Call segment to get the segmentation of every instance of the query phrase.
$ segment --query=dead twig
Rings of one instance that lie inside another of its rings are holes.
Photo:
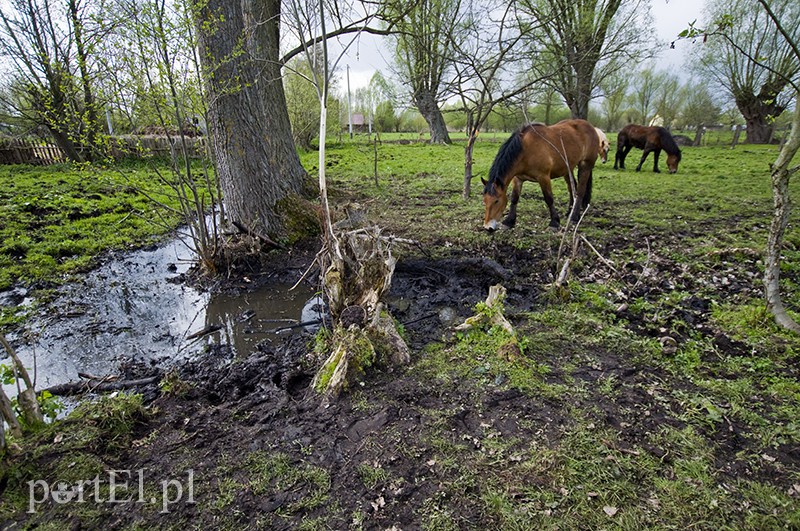
[[[250,236],[274,248],[281,249],[286,249],[283,245],[275,241],[264,235],[257,233],[251,229],[247,227],[240,222],[232,219],[232,223],[240,232]]]
[[[620,274],[611,262],[602,256],[592,244],[588,240],[583,234],[580,237],[582,241],[588,245],[589,247],[601,261],[619,277],[620,277]]]

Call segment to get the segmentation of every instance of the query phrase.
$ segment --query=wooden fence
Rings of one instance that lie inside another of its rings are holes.
[[[182,150],[180,138],[155,135],[128,135],[112,137],[109,142],[109,155],[116,160],[128,157],[140,158],[182,156]],[[48,165],[66,162],[67,158],[58,146],[50,144],[38,139],[24,138],[6,138],[0,140],[0,164],[19,164]],[[206,155],[206,137],[186,137],[187,152],[190,158],[199,158]]]
[[[60,148],[54,145],[45,143],[39,140],[29,139],[16,138],[12,139],[0,139],[0,164],[21,164],[48,165],[65,162],[66,158]]]
[[[126,135],[124,136],[116,136],[111,138],[111,156],[116,159],[131,157],[144,158],[150,156],[169,158],[173,156],[182,157],[182,146],[180,138],[176,136],[150,135]],[[200,158],[206,155],[206,137],[185,137],[186,146],[189,158]]]

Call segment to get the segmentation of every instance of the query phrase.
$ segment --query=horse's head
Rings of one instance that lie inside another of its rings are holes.
[[[678,169],[678,164],[681,160],[682,156],[680,151],[676,151],[678,152],[674,154],[668,154],[667,159],[667,164],[669,173],[672,174],[676,173]]]
[[[481,179],[484,185],[483,198],[485,207],[484,228],[491,232],[496,230],[507,205],[508,197],[505,189],[501,182],[488,182],[484,179]]]
[[[610,150],[610,142],[605,138],[603,138],[600,144],[600,148],[599,155],[603,163],[606,163],[608,158],[608,154]]]
[[[608,153],[610,150],[610,143],[607,138],[604,132],[600,128],[595,128],[598,136],[599,142],[599,156],[603,163],[607,163]]]

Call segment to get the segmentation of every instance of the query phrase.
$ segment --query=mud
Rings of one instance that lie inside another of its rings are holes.
[[[258,342],[274,340],[277,329],[297,324],[301,319],[302,309],[317,290],[309,282],[302,282],[293,290],[289,279],[294,270],[287,269],[281,278],[271,282],[269,273],[251,277],[243,276],[228,284],[225,290],[201,288],[189,281],[192,254],[178,237],[163,244],[109,258],[104,264],[77,282],[68,284],[59,289],[52,302],[40,309],[25,324],[25,329],[8,335],[27,367],[36,367],[38,387],[45,388],[79,379],[78,372],[99,376],[117,374],[120,365],[134,363],[164,368],[196,357],[204,351],[223,348],[233,357],[249,353]],[[0,295],[5,303],[17,305],[32,304],[26,290],[17,288]],[[191,337],[209,327],[217,331],[198,338]]]
[[[166,514],[147,504],[120,505],[92,513],[90,528],[171,527],[295,529],[322,517],[322,529],[417,529],[428,512],[448,507],[449,522],[462,529],[498,528],[479,502],[482,485],[463,481],[459,466],[437,461],[450,450],[474,450],[476,463],[492,457],[484,445],[497,436],[509,443],[490,470],[495,477],[524,473],[513,466],[532,448],[553,448],[582,421],[585,429],[617,433],[615,443],[597,440],[618,454],[645,452],[668,466],[676,450],[651,437],[665,426],[685,427],[686,406],[665,390],[698,391],[693,382],[660,368],[637,364],[627,354],[573,343],[571,338],[553,342],[546,358],[532,360],[553,368],[546,380],[577,392],[568,395],[535,397],[503,386],[504,378],[465,378],[455,383],[432,381],[403,368],[374,372],[328,408],[308,389],[315,367],[309,360],[314,335],[303,327],[284,335],[270,334],[269,327],[284,319],[298,319],[298,306],[278,299],[281,310],[271,315],[252,306],[298,278],[315,254],[311,249],[225,283],[214,311],[200,293],[179,280],[185,264],[171,251],[153,249],[149,258],[123,267],[148,273],[151,283],[141,287],[145,299],[166,287],[180,295],[175,318],[136,340],[129,338],[144,313],[136,310],[140,302],[120,280],[120,264],[109,264],[69,290],[90,294],[108,285],[120,301],[105,320],[89,302],[73,311],[71,331],[101,320],[98,337],[110,343],[136,342],[137,362],[130,362],[132,345],[116,348],[106,362],[129,360],[122,368],[127,378],[163,373],[164,348],[181,381],[191,384],[184,393],[163,393],[155,383],[139,390],[156,414],[135,426],[131,442],[122,452],[98,454],[107,468],[146,470],[158,480],[184,476],[191,467],[197,486],[194,504],[179,504]],[[546,250],[519,249],[490,239],[484,249],[455,252],[448,258],[435,260],[410,254],[399,260],[388,301],[392,315],[402,324],[416,362],[424,359],[429,344],[453,342],[452,325],[471,315],[492,284],[500,282],[508,289],[507,313],[517,326],[525,321],[514,317],[544,307],[544,286],[552,280]],[[668,336],[679,345],[697,335],[712,337],[716,348],[727,355],[747,355],[746,346],[708,325],[715,288],[728,297],[751,295],[759,289],[756,263],[713,256],[701,273],[689,271],[665,257],[680,246],[680,238],[655,243],[651,235],[632,234],[603,246],[607,256],[635,241],[648,261],[617,264],[633,296],[651,298],[674,290],[694,294],[658,311],[657,318],[629,309],[625,295],[616,300],[617,318],[642,339]],[[746,434],[748,428],[728,419],[721,430],[709,425],[701,434],[713,443],[715,464],[722,481],[745,477],[775,484],[785,491],[800,469],[798,450],[784,445],[769,449],[773,465],[752,463],[746,456],[759,454],[758,442]],[[314,496],[315,486],[310,480],[284,485],[273,478],[266,487],[258,483],[257,464],[247,460],[259,453],[284,455],[295,470],[315,467],[328,473],[331,500],[299,510],[297,505]],[[212,322],[227,324],[191,356],[186,336]],[[86,527],[83,518],[51,506],[51,515],[38,520]],[[575,268],[579,282],[603,282],[611,275],[607,270]],[[545,475],[530,477],[530,488],[554,489]],[[364,480],[364,467],[387,471],[373,483]],[[610,381],[616,396],[610,401],[599,389]],[[60,316],[70,316],[70,304],[58,306]],[[306,292],[298,301],[313,293],[313,275]],[[74,335],[65,335],[64,343],[78,342]],[[584,412],[589,418],[575,419],[576,411]],[[96,337],[81,345],[102,344]],[[524,332],[535,337],[536,328]]]

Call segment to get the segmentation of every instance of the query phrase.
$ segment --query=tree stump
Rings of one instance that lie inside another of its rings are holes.
[[[509,340],[500,347],[497,354],[501,357],[509,361],[519,357],[522,353],[515,330],[511,324],[504,315],[504,302],[506,295],[506,289],[499,284],[490,287],[488,296],[485,301],[477,305],[475,315],[466,319],[463,323],[455,327],[455,331],[466,331],[475,328],[490,327],[498,327],[508,334]]]
[[[490,287],[488,296],[483,304],[479,305],[478,312],[473,316],[468,318],[461,324],[455,327],[455,331],[465,331],[475,327],[485,325],[494,326],[498,326],[513,336],[516,335],[513,327],[503,314],[504,309],[503,304],[507,291],[502,285],[498,284]]]
[[[391,252],[392,239],[382,236],[379,227],[369,227],[336,234],[320,255],[323,273],[323,284],[333,325],[332,351],[317,373],[312,383],[313,388],[322,394],[326,402],[335,399],[357,379],[363,376],[365,369],[373,365],[388,367],[408,363],[410,359],[410,350],[396,329],[394,321],[381,299],[389,290],[396,262]]]

